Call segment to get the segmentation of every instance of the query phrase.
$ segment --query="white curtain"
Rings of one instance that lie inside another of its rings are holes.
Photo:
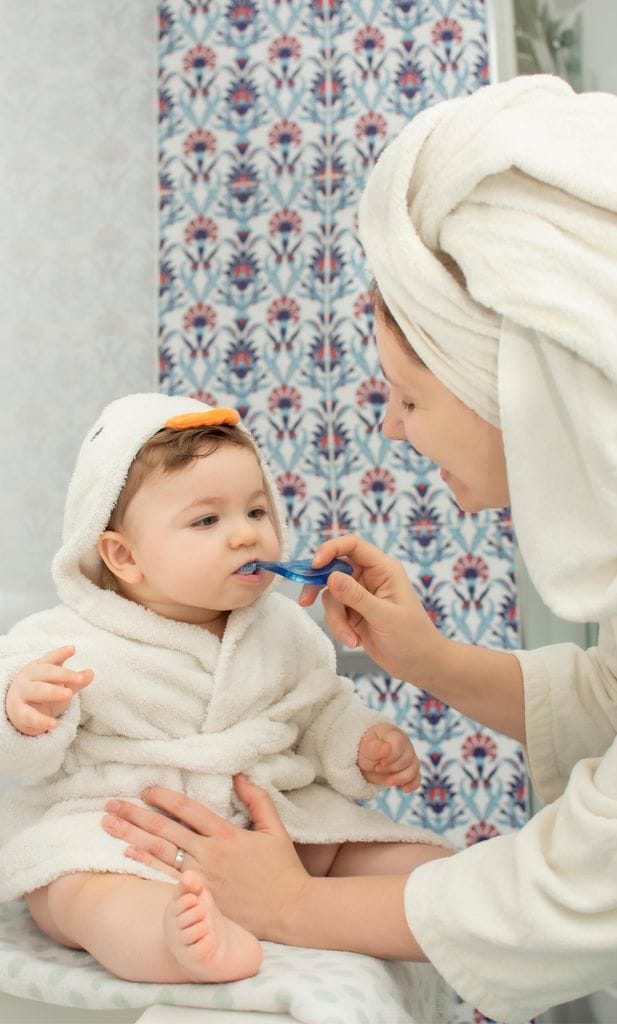
[[[105,403],[126,392],[157,389],[156,365],[157,281],[156,135],[157,3],[149,0],[0,0],[0,455],[0,631],[33,610],[56,603],[48,568],[59,543],[64,498],[76,452],[86,430]]]

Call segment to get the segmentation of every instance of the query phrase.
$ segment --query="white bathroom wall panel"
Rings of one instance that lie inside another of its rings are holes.
[[[150,0],[0,0],[0,589],[0,628],[5,629],[27,612],[56,602],[49,574],[51,557],[59,545],[64,498],[77,448],[87,428],[107,401],[132,390],[156,390],[157,215],[156,210],[156,3]]]

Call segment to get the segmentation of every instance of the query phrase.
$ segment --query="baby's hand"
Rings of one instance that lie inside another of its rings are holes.
[[[378,723],[370,728],[362,737],[359,746],[357,764],[365,779],[369,782],[389,786],[397,786],[407,793],[417,788],[421,782],[420,765],[412,743],[404,732],[395,726],[388,723]]]
[[[6,699],[6,714],[13,726],[21,733],[30,736],[36,736],[57,728],[57,719],[66,709],[75,693],[89,684],[95,676],[91,669],[77,671],[63,667],[65,661],[75,653],[75,648],[69,645],[47,653],[37,660],[26,664],[17,674],[8,688]]]

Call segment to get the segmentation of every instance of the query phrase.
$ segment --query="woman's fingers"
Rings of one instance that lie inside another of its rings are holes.
[[[368,621],[379,620],[383,618],[384,622],[391,618],[391,614],[387,606],[384,606],[384,602],[372,594],[354,578],[343,573],[335,572],[329,578],[327,586],[329,591],[336,599],[355,611]]]
[[[106,831],[136,847],[170,867],[173,863],[178,847],[198,858],[199,837],[189,828],[180,823],[146,808],[140,807],[128,801],[111,800],[106,805],[109,817],[103,819],[103,826]]]
[[[298,601],[299,604],[304,607],[308,607],[313,604],[314,604],[323,587],[311,584],[304,584],[300,593]]]
[[[346,557],[353,565],[363,569],[373,568],[381,565],[385,557],[382,551],[360,537],[353,534],[346,534],[336,538],[329,539],[320,546],[313,557],[312,564],[317,568],[338,557]]]
[[[203,804],[179,792],[162,787],[155,786],[146,790],[141,794],[142,798],[147,804],[155,806],[176,818],[194,832],[202,836],[226,834],[233,826]],[[163,817],[163,822],[170,820]]]
[[[339,601],[328,591],[324,591],[322,598],[324,610],[325,623],[332,636],[346,647],[353,648],[358,647],[361,641],[358,634],[351,624],[350,617],[344,604]]]
[[[178,847],[172,842],[150,834],[125,821],[113,814],[108,813],[103,818],[101,824],[106,833],[130,845],[124,851],[126,856],[176,877],[179,873],[173,866]]]
[[[124,849],[124,856],[169,875],[174,878],[179,878],[181,872],[189,868],[203,871],[203,863],[199,862],[191,855],[184,851],[184,857],[180,868],[175,867],[176,856],[180,848],[174,846],[171,853],[166,855],[164,859],[150,852],[142,846],[134,842]]]
[[[287,833],[283,825],[270,796],[264,789],[254,784],[245,775],[239,774],[234,777],[234,787],[238,796],[246,806],[249,812],[255,831],[267,831],[273,834],[287,837]]]
[[[130,813],[132,817],[137,817],[128,809],[134,806],[123,801],[111,800],[104,806],[107,811],[101,822],[106,833],[137,847],[145,853],[160,860],[169,865],[173,863],[179,845],[171,840],[155,835],[122,816]]]

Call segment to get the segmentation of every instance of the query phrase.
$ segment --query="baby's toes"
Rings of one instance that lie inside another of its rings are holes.
[[[179,914],[177,919],[178,927],[183,930],[205,920],[205,915],[202,906],[195,906]]]
[[[180,940],[186,947],[193,945],[203,939],[208,935],[209,931],[207,923],[205,919],[185,928],[181,928],[180,933]]]
[[[187,911],[198,907],[199,902],[197,896],[191,892],[182,892],[174,901],[174,906],[175,912],[178,916]]]

